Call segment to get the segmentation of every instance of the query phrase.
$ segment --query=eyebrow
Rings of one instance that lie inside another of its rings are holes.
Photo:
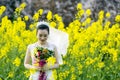
[[[41,35],[48,35],[46,34],[38,34]]]

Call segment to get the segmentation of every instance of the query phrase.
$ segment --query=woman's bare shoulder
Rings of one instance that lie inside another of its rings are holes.
[[[35,43],[30,43],[32,44],[28,44],[28,48],[33,47],[37,44]]]

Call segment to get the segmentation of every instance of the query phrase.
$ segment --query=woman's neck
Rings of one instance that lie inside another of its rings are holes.
[[[42,46],[47,45],[47,41],[45,42],[38,41],[37,43]]]

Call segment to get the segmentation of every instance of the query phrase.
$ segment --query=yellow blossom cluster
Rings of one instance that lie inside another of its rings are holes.
[[[92,19],[90,16],[92,13],[90,9],[84,10],[81,3],[78,3],[77,8],[77,13],[75,14],[75,18],[71,23],[70,21],[69,25],[65,27],[62,18],[59,14],[53,14],[50,10],[48,13],[46,17],[46,21],[50,23],[50,26],[56,28],[65,32],[69,34],[69,45],[67,53],[64,57],[63,55],[64,64],[59,67],[58,69],[54,70],[53,69],[53,73],[52,78],[53,77],[57,80],[102,80],[100,79],[107,80],[119,80],[120,78],[120,64],[119,66],[120,60],[120,15],[116,15],[114,24],[111,23],[109,19],[111,17],[109,12],[105,13],[102,9],[98,14],[98,18],[96,21],[92,21]],[[37,41],[36,36],[36,22],[41,18],[43,11],[44,13],[43,9],[39,9],[33,16],[34,23],[30,23],[29,28],[30,29],[26,30],[26,24],[29,18],[27,15],[23,17],[17,16],[15,20],[11,21],[8,17],[7,15],[2,17],[0,21],[0,64],[1,62],[0,71],[0,80],[8,79],[13,80],[17,79],[26,80],[29,78],[30,74],[35,72],[35,70],[26,70],[24,66],[23,65],[24,58],[27,46],[29,44],[33,43]],[[19,12],[19,13],[25,8],[26,4],[24,3],[19,6],[21,7],[16,8],[15,12]],[[56,59],[52,57],[48,59],[48,62],[50,62],[50,64],[54,64]],[[0,16],[2,15],[6,8],[2,6],[0,8]],[[82,15],[86,15],[86,19],[83,21],[81,21],[82,17]]]
[[[0,17],[6,9],[6,7],[4,6],[0,6]]]

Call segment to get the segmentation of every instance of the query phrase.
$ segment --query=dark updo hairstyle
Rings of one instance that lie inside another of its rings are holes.
[[[45,28],[48,32],[49,35],[49,29],[48,25],[42,24],[37,26],[37,30],[36,35],[39,29],[40,30],[45,30]]]

